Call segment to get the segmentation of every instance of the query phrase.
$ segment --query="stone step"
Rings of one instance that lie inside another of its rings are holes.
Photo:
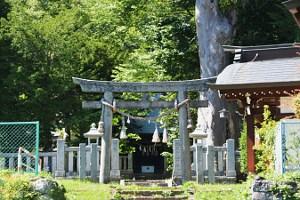
[[[233,184],[237,182],[237,181],[236,177],[232,177],[220,176],[215,176],[215,181],[216,183]],[[204,182],[207,182],[208,184],[208,177],[206,176],[204,176]],[[192,176],[192,180],[196,181],[196,176]]]
[[[122,196],[122,199],[125,200],[189,200],[189,197],[185,195],[171,196],[160,196],[154,195],[152,196]]]
[[[155,186],[164,187],[168,187],[168,184],[166,183],[154,183],[140,182],[128,182],[130,183],[125,183],[125,185],[130,185],[145,186]]]
[[[168,187],[168,183],[164,180],[123,180],[119,183],[121,183],[121,185],[130,185],[147,186],[153,186]]]
[[[146,179],[148,180],[141,179],[137,180],[127,179],[124,181],[129,182],[143,182],[154,183],[158,183],[165,182],[164,178],[163,180],[151,179],[153,180]]]
[[[183,195],[184,193],[184,191],[180,190],[121,190],[119,193],[123,195],[128,195],[143,196],[147,196],[160,195],[164,196],[169,195],[167,196]]]

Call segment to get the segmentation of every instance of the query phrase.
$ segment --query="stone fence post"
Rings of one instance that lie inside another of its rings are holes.
[[[111,148],[111,164],[110,179],[113,180],[120,180],[120,169],[119,152],[119,139],[112,139]]]
[[[92,145],[91,143],[91,155],[90,153],[91,159],[90,158],[91,162],[91,167],[90,165],[91,173],[91,179],[95,181],[97,181],[97,163],[99,163],[99,161],[97,157],[97,153],[98,149],[97,150],[98,144],[93,143]]]
[[[173,142],[173,175],[174,176],[173,178],[175,182],[177,182],[181,183],[183,176],[182,159],[182,154],[181,147],[182,149],[182,144],[180,139],[174,139]]]
[[[133,174],[133,157],[132,153],[129,153],[128,156],[128,173]]]
[[[78,165],[79,171],[78,169],[79,173],[79,177],[80,179],[84,179],[86,176],[86,144],[84,143],[80,143],[79,146],[79,156],[78,154],[79,160],[79,167]]]
[[[207,148],[207,162],[208,178],[208,182],[210,183],[214,183],[215,181],[215,153],[214,146],[210,145],[208,145]]]
[[[196,179],[197,183],[204,183],[204,177],[203,160],[203,148],[201,144],[196,144],[196,148],[194,152],[195,152],[195,157],[194,164],[196,168]]]
[[[58,139],[57,142],[57,167],[55,173],[55,177],[64,177],[65,175],[65,141],[62,139]]]
[[[230,139],[226,140],[227,155],[226,162],[226,176],[229,177],[236,177],[235,162],[235,154],[234,139]]]

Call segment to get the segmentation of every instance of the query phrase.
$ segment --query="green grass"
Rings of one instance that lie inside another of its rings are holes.
[[[66,194],[65,194],[68,200],[109,200],[111,195],[111,186],[97,183],[95,183],[88,181],[73,180],[69,180],[63,179],[65,180],[58,180],[58,183],[63,185],[64,186],[66,190]]]
[[[106,184],[106,185],[93,182],[87,180],[81,181],[77,179],[58,179],[57,182],[61,185],[63,185],[66,190],[65,196],[66,196],[68,200],[109,200],[112,196],[112,192],[119,189],[126,190],[165,190],[166,194],[171,188],[155,187],[145,187],[132,185],[128,186],[121,186],[118,184]],[[250,188],[249,188],[251,181],[240,184],[207,184],[199,185],[194,182],[189,182],[185,183],[182,187],[176,189],[182,189],[186,191],[190,190],[195,191],[195,199],[208,200],[244,200],[249,199],[249,194]],[[34,176],[27,174],[19,174],[14,172],[6,171],[0,171],[0,199],[18,199],[15,197],[20,197],[19,199],[33,199],[30,197],[35,197],[36,195],[28,184],[30,179],[34,178]],[[51,178],[49,174],[40,174],[47,177]]]
[[[170,188],[156,187],[148,188],[150,187],[135,186],[133,185],[129,186],[109,185],[105,185],[91,182],[87,181],[71,180],[58,180],[58,182],[64,186],[66,190],[66,197],[70,200],[102,200],[106,200],[110,199],[112,191],[112,186],[116,189],[133,190],[170,190]],[[195,199],[208,200],[244,200],[249,199],[248,193],[249,189],[247,184],[207,184],[199,185],[194,182],[188,182],[181,188],[184,190],[193,190],[196,192]]]
[[[210,199],[217,200],[245,200],[250,199],[249,193],[250,189],[250,187],[248,183],[236,184],[203,184],[199,185],[194,182],[189,182],[182,186],[186,189],[191,189],[195,191],[195,199],[208,200],[212,200]]]

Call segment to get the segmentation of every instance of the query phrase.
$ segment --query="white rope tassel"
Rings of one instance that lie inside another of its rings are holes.
[[[122,122],[122,126],[120,134],[120,139],[127,139],[128,138],[126,133],[127,127],[125,125],[125,120],[123,116]]]
[[[155,129],[152,139],[152,142],[157,143],[161,142],[160,141],[160,139],[158,129],[156,124]]]
[[[168,135],[167,130],[168,129],[164,128],[163,133],[163,137],[162,141],[163,143],[167,143],[168,141]]]
[[[127,124],[130,124],[130,117],[128,116],[127,120]]]

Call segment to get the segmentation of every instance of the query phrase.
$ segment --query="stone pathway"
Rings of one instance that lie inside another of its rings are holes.
[[[123,187],[121,186],[116,189],[115,190],[114,196],[113,200],[193,200],[193,194],[191,193],[187,193],[180,187],[168,187],[168,185],[165,180],[136,180],[138,181],[129,180],[127,181],[122,181],[121,184]],[[133,185],[131,190],[131,187],[125,187],[129,185]],[[139,186],[140,186],[140,188],[136,187],[135,189],[134,185]]]

